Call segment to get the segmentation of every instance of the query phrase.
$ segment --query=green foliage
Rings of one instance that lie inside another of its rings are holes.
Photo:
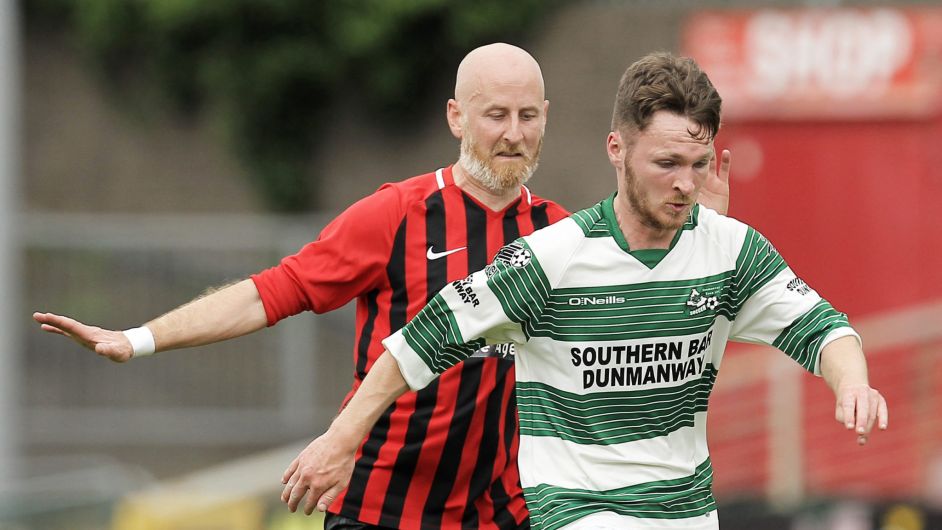
[[[152,87],[182,113],[209,112],[225,127],[227,143],[249,169],[248,173],[273,210],[295,211],[310,207],[315,175],[309,175],[318,140],[329,132],[328,111],[341,95],[402,132],[417,120],[398,119],[427,109],[426,98],[434,88],[453,83],[452,75],[461,57],[474,46],[498,40],[520,43],[526,32],[558,2],[537,0],[331,0],[30,0],[24,4],[27,18],[60,21],[73,31],[81,48],[118,86]],[[144,93],[148,90],[125,90],[123,95]]]

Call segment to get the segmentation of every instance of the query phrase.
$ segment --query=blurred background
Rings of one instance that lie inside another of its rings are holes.
[[[541,63],[551,104],[541,165],[530,188],[576,211],[612,193],[614,174],[603,152],[615,89],[625,67],[648,51],[669,50],[695,56],[724,96],[724,125],[716,144],[733,152],[731,215],[752,224],[770,238],[796,271],[850,317],[864,339],[873,381],[890,403],[891,428],[862,449],[833,419],[833,397],[824,384],[772,349],[730,346],[711,403],[709,434],[723,529],[942,530],[942,214],[942,2],[640,1],[254,0],[1,0],[0,5],[0,500],[0,529],[233,530],[320,528],[320,518],[289,514],[278,501],[280,474],[297,452],[328,425],[352,379],[352,307],[323,316],[301,315],[249,337],[197,350],[166,353],[122,365],[108,363],[67,340],[40,332],[29,316],[34,311],[54,311],[117,330],[135,326],[216,286],[246,277],[311,241],[333,215],[384,183],[435,170],[457,160],[458,148],[443,117],[460,57],[477,45],[500,40],[523,46]]]

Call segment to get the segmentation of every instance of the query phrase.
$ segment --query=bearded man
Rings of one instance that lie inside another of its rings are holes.
[[[348,402],[384,350],[381,340],[406,325],[442,287],[486,266],[503,246],[568,216],[560,205],[534,195],[524,185],[537,167],[548,110],[540,66],[523,49],[499,43],[472,50],[458,66],[454,99],[448,100],[446,113],[450,131],[462,143],[457,164],[384,186],[346,209],[313,241],[272,268],[174,310],[139,327],[124,332],[104,330],[47,312],[33,315],[45,330],[69,336],[97,353],[119,362],[157,351],[196,346],[244,335],[303,311],[328,312],[357,299],[353,385],[342,406]],[[476,352],[420,392],[405,395],[388,406],[351,455],[352,476],[348,486],[322,498],[310,496],[303,510],[310,515],[317,500],[328,510],[325,529],[521,529],[530,527],[517,467],[517,420],[514,393],[514,361],[512,345],[491,345]],[[283,499],[293,511],[299,507],[302,492],[289,477],[313,456],[303,451],[286,472]],[[712,207],[726,211],[728,154],[718,173],[711,170]],[[470,304],[475,302],[474,292],[463,292]]]

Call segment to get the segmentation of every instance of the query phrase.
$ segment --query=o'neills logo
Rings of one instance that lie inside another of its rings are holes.
[[[568,299],[568,304],[578,306],[610,305],[615,304],[621,304],[626,302],[626,298],[613,295],[608,296],[600,297],[572,297]]]

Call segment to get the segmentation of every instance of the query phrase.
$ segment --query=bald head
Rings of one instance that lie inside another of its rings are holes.
[[[538,63],[531,55],[521,48],[503,43],[494,43],[477,48],[468,53],[459,65],[456,77],[455,100],[463,104],[471,100],[489,85],[498,85],[519,86],[530,85],[538,88],[540,100],[544,99],[544,86],[541,70]]]
[[[478,48],[469,53],[459,65],[456,79],[455,98],[449,100],[447,106],[447,119],[452,134],[461,141],[460,157],[455,166],[455,182],[464,189],[478,189],[482,194],[479,199],[500,197],[496,204],[505,204],[519,194],[519,186],[529,178],[537,167],[549,103],[544,98],[544,85],[539,65],[525,50],[507,44],[497,43]]]

